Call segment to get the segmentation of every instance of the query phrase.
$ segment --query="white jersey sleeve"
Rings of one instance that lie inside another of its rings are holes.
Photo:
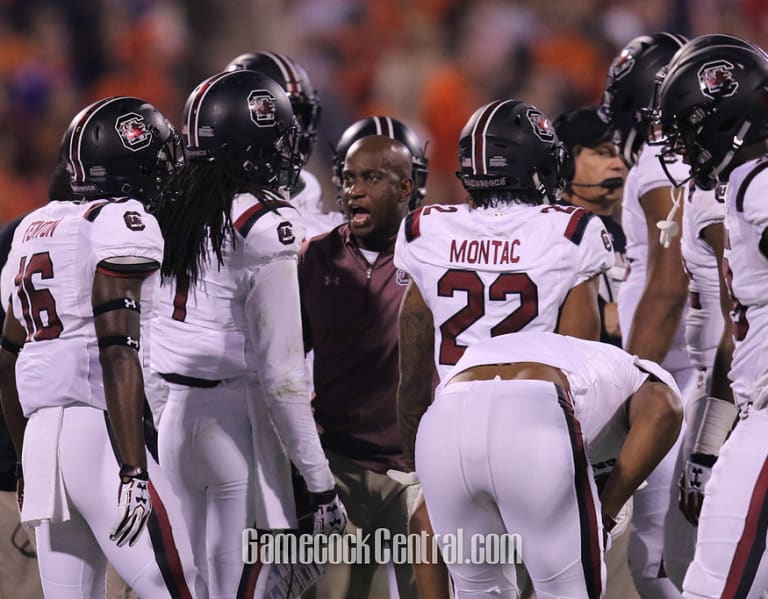
[[[305,229],[302,218],[294,206],[271,195],[257,200],[250,194],[240,194],[234,197],[232,208],[232,220],[237,237],[236,244],[245,242],[245,250],[241,252],[244,260],[254,265],[266,263],[276,258],[297,256],[301,243],[305,236]]]
[[[304,365],[304,353],[297,267],[297,255],[304,231],[301,218],[292,208],[289,220],[288,210],[275,206],[272,213],[262,215],[248,232],[244,230],[242,223],[247,221],[248,209],[235,222],[241,223],[238,232],[245,235],[246,255],[251,265],[246,270],[245,316],[249,332],[246,352],[257,375],[259,398],[252,397],[251,401],[263,401],[269,410],[278,433],[289,457],[296,466],[312,492],[326,491],[334,487],[334,481],[320,443],[311,409]]]
[[[131,258],[146,262],[154,262],[158,269],[163,257],[163,239],[158,222],[153,216],[147,213],[143,205],[135,200],[106,202],[102,207],[96,206],[92,209],[99,212],[94,218],[94,225],[92,229],[92,240],[93,258],[96,264],[104,260],[111,261],[123,258]]]

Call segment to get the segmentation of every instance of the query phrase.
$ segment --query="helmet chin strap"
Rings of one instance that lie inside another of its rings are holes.
[[[730,149],[725,155],[723,159],[713,170],[714,177],[719,180],[719,175],[728,165],[732,160],[734,156],[742,146],[747,133],[751,127],[751,121],[745,120],[739,130],[733,138]]]
[[[636,130],[633,128],[628,132],[627,138],[624,142],[622,152],[623,160],[627,166],[634,165],[637,159],[637,155],[632,151],[632,147],[637,134]]]
[[[533,169],[531,176],[535,188],[540,195],[544,204],[550,204],[550,199],[549,199],[545,185],[542,182],[540,178],[536,169]]]
[[[672,239],[679,234],[680,228],[678,224],[674,219],[680,207],[684,191],[683,187],[670,187],[670,196],[673,204],[665,220],[659,221],[655,224],[660,231],[659,242],[665,248],[669,248],[671,244]]]

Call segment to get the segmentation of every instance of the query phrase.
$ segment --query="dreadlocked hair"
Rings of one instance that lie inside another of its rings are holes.
[[[518,189],[514,190],[502,189],[503,190],[472,190],[469,195],[472,203],[475,207],[492,208],[505,205],[513,204],[542,205],[542,199],[537,191],[530,189]]]
[[[237,177],[226,165],[215,162],[199,162],[190,164],[184,172],[179,183],[180,191],[178,198],[163,205],[158,218],[165,241],[163,263],[161,269],[163,280],[170,278],[185,279],[195,282],[201,277],[211,260],[208,251],[209,243],[215,255],[218,269],[223,265],[223,250],[228,238],[234,247],[236,243],[231,216],[231,208],[234,195],[241,192],[249,192],[261,196],[260,186]]]

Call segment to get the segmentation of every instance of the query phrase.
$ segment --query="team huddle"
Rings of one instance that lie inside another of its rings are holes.
[[[242,536],[244,529],[330,535],[354,526],[406,532],[522,535],[527,586],[513,564],[477,564],[468,559],[395,568],[399,596],[433,599],[488,597],[599,598],[612,590],[604,556],[619,535],[628,534],[627,562],[641,599],[758,598],[768,591],[768,414],[768,354],[768,208],[757,197],[768,184],[768,55],[747,41],[718,33],[693,39],[660,32],[633,39],[611,63],[602,105],[554,121],[526,101],[500,98],[476,109],[458,139],[458,176],[468,195],[465,204],[449,205],[428,197],[425,147],[405,124],[386,115],[352,123],[336,145],[333,173],[342,212],[323,212],[319,180],[305,168],[316,142],[320,105],[307,73],[287,56],[267,51],[241,55],[189,93],[178,130],[145,99],[110,96],[81,109],[63,136],[48,203],[17,223],[0,281],[5,318],[0,351],[0,391],[3,413],[18,456],[18,501],[22,521],[34,527],[43,592],[56,599],[104,597],[107,563],[143,598],[324,597],[322,569],[243,563]],[[578,181],[589,152],[613,165],[600,182]],[[357,571],[345,596],[367,597],[371,576]],[[621,226],[600,211],[599,198],[621,198]],[[365,492],[390,511],[371,516]]]

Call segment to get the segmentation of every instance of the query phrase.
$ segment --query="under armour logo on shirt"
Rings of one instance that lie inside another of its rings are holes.
[[[340,276],[336,275],[337,276],[324,275],[324,285],[329,287],[332,283],[335,287],[340,285]]]

